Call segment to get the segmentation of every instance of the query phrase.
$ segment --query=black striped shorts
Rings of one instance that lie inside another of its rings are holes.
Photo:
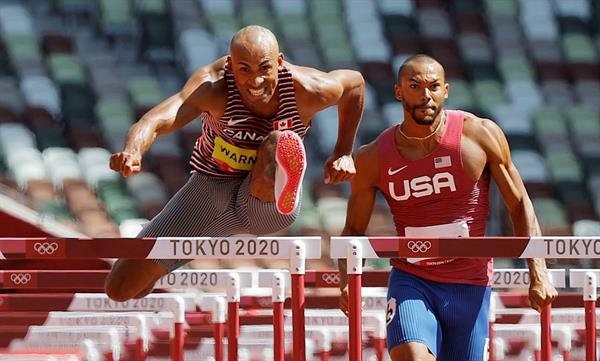
[[[143,229],[137,237],[226,237],[237,234],[267,235],[281,230],[291,225],[295,220],[299,212],[299,206],[293,214],[287,215],[281,215],[276,209],[275,202],[263,202],[251,196],[249,192],[250,174],[244,178],[235,178],[215,177],[193,172],[189,180],[173,197],[165,206]],[[187,263],[192,260],[162,260],[153,260],[166,268],[169,272]]]

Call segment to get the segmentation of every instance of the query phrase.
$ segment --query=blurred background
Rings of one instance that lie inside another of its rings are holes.
[[[271,29],[278,37],[285,56],[291,62],[324,70],[347,68],[362,71],[368,84],[366,107],[356,146],[372,141],[383,129],[402,121],[402,107],[392,96],[398,66],[412,53],[429,53],[445,66],[450,92],[447,108],[463,109],[496,121],[506,133],[513,151],[513,160],[524,179],[545,235],[600,235],[600,0],[121,0],[0,0],[0,227],[2,236],[63,235],[106,237],[135,234],[141,223],[155,215],[190,175],[188,162],[195,139],[200,135],[200,118],[179,131],[158,139],[144,159],[142,173],[125,180],[108,168],[110,153],[121,150],[127,129],[147,110],[180,89],[189,75],[198,67],[227,54],[230,37],[243,25],[258,24]],[[337,132],[337,108],[319,112],[305,141],[310,165],[305,180],[301,217],[283,235],[339,235],[344,223],[348,186],[324,186],[322,179],[322,163],[334,146]],[[489,235],[511,235],[510,221],[496,192],[493,196]],[[393,225],[383,199],[379,199],[368,230],[371,235],[394,235]],[[275,266],[267,264],[202,261],[201,267]],[[562,261],[560,265],[600,267],[600,261]],[[324,244],[324,258],[307,267],[332,267]],[[514,260],[499,260],[496,267],[522,265]],[[373,265],[386,268],[386,260]]]

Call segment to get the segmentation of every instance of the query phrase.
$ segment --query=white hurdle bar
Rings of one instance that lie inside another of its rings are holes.
[[[0,259],[83,259],[94,258],[168,259],[289,259],[292,277],[292,309],[294,313],[293,361],[306,361],[303,313],[304,309],[304,279],[306,259],[319,259],[321,255],[321,237],[245,237],[167,237],[145,238],[106,238],[86,239],[41,237],[37,238],[0,238]]]
[[[362,361],[362,346],[360,338],[361,320],[359,316],[361,308],[362,258],[421,258],[428,257],[451,258],[476,258],[495,257],[518,258],[596,258],[600,253],[600,237],[448,237],[430,238],[408,237],[379,237],[346,236],[342,237],[331,237],[331,258],[336,259],[347,259],[350,330],[350,340],[352,348],[350,355],[350,361]],[[542,327],[542,361],[551,361],[551,345],[549,323],[551,305],[542,310],[542,323],[547,327]]]

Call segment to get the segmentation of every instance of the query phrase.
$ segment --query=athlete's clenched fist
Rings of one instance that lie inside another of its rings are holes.
[[[121,173],[125,177],[139,173],[141,170],[141,156],[134,154],[126,152],[120,152],[112,155],[110,159],[110,168],[115,171]]]

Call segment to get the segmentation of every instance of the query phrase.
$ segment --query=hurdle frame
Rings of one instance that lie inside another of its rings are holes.
[[[335,259],[346,258],[348,263],[356,261],[357,257],[362,265],[362,258],[421,258],[425,257],[444,258],[491,258],[495,257],[516,258],[594,258],[598,256],[595,252],[597,247],[589,247],[592,242],[596,243],[600,242],[600,237],[419,237],[401,237],[397,236],[379,237],[353,236],[331,237],[331,257]],[[360,276],[363,267],[348,267],[349,316],[351,326],[360,325],[357,314],[361,304],[361,295]],[[541,311],[542,323],[549,325],[541,328],[542,356],[542,361],[551,361],[551,344],[549,324],[551,304]],[[357,354],[350,354],[350,361],[362,361],[362,345],[358,342],[354,350]]]

